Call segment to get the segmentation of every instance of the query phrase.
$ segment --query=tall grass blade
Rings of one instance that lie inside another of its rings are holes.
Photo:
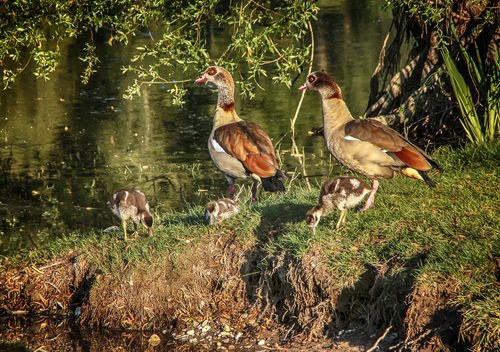
[[[466,83],[464,78],[458,69],[450,55],[448,50],[445,46],[441,52],[449,78],[458,104],[462,115],[460,122],[464,129],[469,140],[475,144],[483,144],[485,140],[483,131],[480,120],[475,107],[470,90]]]

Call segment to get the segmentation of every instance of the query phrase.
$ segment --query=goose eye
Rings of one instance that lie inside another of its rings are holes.
[[[309,83],[313,83],[315,81],[315,77],[311,75],[311,76],[308,77],[308,79]]]
[[[217,71],[214,67],[210,67],[207,71],[207,74],[211,76],[215,75]]]

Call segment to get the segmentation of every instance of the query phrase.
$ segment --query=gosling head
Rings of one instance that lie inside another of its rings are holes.
[[[306,214],[305,220],[310,230],[314,233],[319,222],[322,214],[322,208],[317,205],[316,206],[309,210]]]
[[[212,225],[218,222],[218,216],[220,209],[217,201],[210,201],[207,205],[205,213],[205,221],[210,225]]]
[[[153,233],[153,218],[149,211],[145,210],[143,210],[140,214],[140,218],[141,222],[147,230],[148,235],[152,235]]]

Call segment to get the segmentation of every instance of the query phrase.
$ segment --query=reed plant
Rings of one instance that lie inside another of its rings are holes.
[[[445,70],[450,80],[455,97],[460,109],[461,115],[460,122],[470,142],[476,145],[480,145],[494,140],[495,136],[500,132],[500,105],[499,101],[500,89],[498,83],[500,76],[498,69],[499,57],[497,51],[496,58],[497,69],[489,77],[485,72],[481,65],[475,62],[482,62],[476,46],[477,59],[475,61],[463,46],[458,45],[460,53],[467,68],[470,80],[467,80],[458,68],[447,47],[442,47],[441,52],[445,66]],[[471,87],[475,87],[477,91],[475,95],[471,92]]]

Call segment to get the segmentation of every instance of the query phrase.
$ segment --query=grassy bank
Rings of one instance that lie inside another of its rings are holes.
[[[311,190],[301,181],[293,181],[286,194],[262,194],[258,204],[244,206],[241,213],[221,225],[208,228],[202,221],[203,207],[194,207],[184,214],[174,214],[158,205],[154,210],[157,220],[155,235],[124,243],[121,233],[73,233],[43,249],[2,260],[0,299],[3,313],[81,309],[77,322],[115,328],[158,329],[180,321],[200,321],[208,316],[223,316],[242,329],[252,316],[257,321],[264,318],[282,328],[283,336],[323,336],[354,325],[379,334],[390,326],[399,334],[403,346],[413,349],[463,347],[484,351],[493,350],[500,340],[500,229],[497,218],[500,201],[498,181],[500,142],[486,147],[458,150],[440,149],[433,156],[445,170],[442,174],[433,176],[439,186],[432,189],[418,182],[400,177],[382,183],[373,209],[359,214],[349,212],[345,226],[338,231],[334,231],[338,213],[322,218],[315,235],[311,233],[303,220],[305,212],[316,202],[321,180]]]

